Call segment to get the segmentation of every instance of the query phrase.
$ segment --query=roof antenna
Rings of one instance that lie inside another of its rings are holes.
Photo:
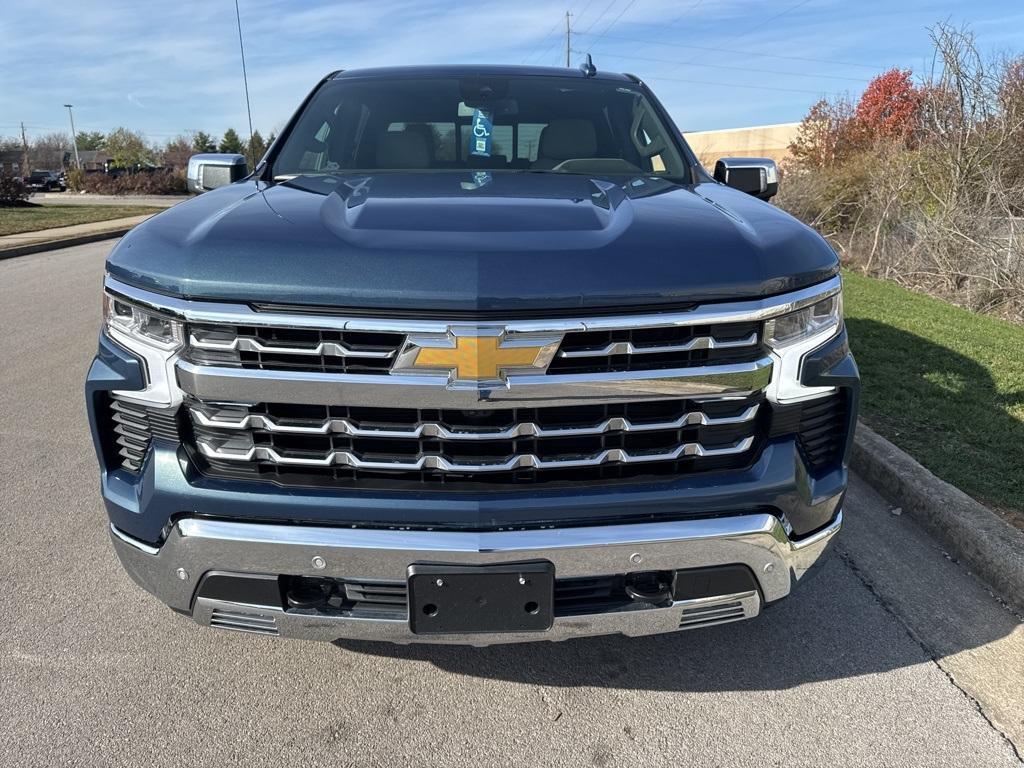
[[[246,101],[249,131],[249,146],[247,154],[252,159],[252,168],[249,170],[255,170],[256,163],[256,159],[253,154],[255,148],[253,138],[254,134],[251,113],[251,108],[247,80],[247,76],[244,53],[244,46],[240,21],[239,2],[235,0],[236,16],[240,48],[244,88]],[[258,188],[258,180],[255,180],[257,185]]]
[[[592,58],[590,53],[587,53],[585,62],[580,65],[580,69],[586,77],[590,78],[595,76],[597,72],[596,66],[593,63]]]

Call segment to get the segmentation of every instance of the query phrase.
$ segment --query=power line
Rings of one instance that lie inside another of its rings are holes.
[[[645,80],[675,82],[705,85],[717,87],[724,87],[741,88],[762,91],[771,91],[793,93],[807,94],[819,96],[836,96],[839,94],[828,92],[818,91],[814,91],[806,89],[797,89],[749,84],[715,82],[704,80],[691,79],[662,76],[662,77],[655,76],[655,77],[644,78]]]
[[[877,71],[884,68],[877,65],[804,57],[752,52],[721,47],[703,46],[689,44],[673,43],[619,36],[608,36],[604,39],[648,45],[653,45],[674,48],[680,48],[714,52],[728,53],[745,56],[753,56],[843,66],[858,67],[870,69]],[[576,36],[592,36],[577,31]]]
[[[801,0],[794,5],[752,26],[745,31],[740,33],[735,37],[743,37],[750,33],[787,14],[807,4],[811,0]]]
[[[811,0],[800,0],[796,4],[785,9],[757,23],[743,31],[729,38],[734,41],[738,39],[746,36],[773,21],[807,4]],[[689,64],[698,57],[695,55],[688,60],[681,64]],[[680,69],[677,65],[676,70]]]
[[[825,75],[812,72],[804,72],[782,71],[759,68],[737,66],[713,63],[691,63],[686,66],[712,68],[787,76],[819,78],[863,83],[870,78],[864,77],[852,77],[833,75]],[[678,60],[612,53],[607,51],[589,51],[595,56],[599,55],[604,57],[648,62],[672,64],[679,64]]]
[[[524,64],[535,56],[537,51],[546,39],[548,39],[558,28],[561,22],[560,20],[552,26],[546,34],[541,37],[540,41],[532,53],[522,60]],[[542,54],[541,58],[553,47],[554,43],[558,41],[558,36],[555,39]]]
[[[581,22],[584,16],[589,9],[592,4],[594,0],[587,0],[587,1],[582,10],[577,13],[574,13],[577,19],[577,23]]]
[[[594,41],[595,43],[601,40],[610,29],[614,26],[631,7],[635,4],[636,0],[631,0],[619,13],[597,38]]]
[[[612,0],[609,3],[601,13],[587,28],[584,32],[577,34],[587,34],[604,17],[611,8],[618,0]]]
[[[682,13],[674,19],[668,23],[669,27],[673,26],[703,3],[703,0],[696,0],[693,4]]]

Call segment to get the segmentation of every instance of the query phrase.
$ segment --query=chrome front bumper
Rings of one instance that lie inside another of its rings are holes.
[[[419,642],[484,645],[612,634],[635,636],[661,633],[755,617],[763,604],[785,597],[814,564],[842,525],[841,511],[827,527],[797,542],[790,539],[778,518],[763,514],[657,523],[518,531],[456,532],[347,529],[220,521],[192,518],[178,520],[160,547],[148,546],[111,526],[112,542],[126,570],[139,585],[173,608],[191,615],[201,624],[271,635],[331,641],[344,638],[406,643]],[[256,574],[278,574],[372,581],[405,581],[411,563],[485,565],[550,560],[560,578],[745,564],[758,579],[759,591],[676,602],[670,606],[557,617],[548,632],[514,634],[414,635],[405,620],[318,615],[193,597],[202,575],[210,571]]]

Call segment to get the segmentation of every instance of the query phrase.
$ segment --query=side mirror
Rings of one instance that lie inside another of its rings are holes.
[[[766,201],[777,194],[779,186],[778,168],[774,160],[766,158],[722,158],[716,162],[714,172],[715,180]]]
[[[187,173],[187,187],[190,192],[199,193],[227,185],[246,177],[249,173],[245,156],[240,154],[226,154],[209,153],[195,155],[189,158]]]

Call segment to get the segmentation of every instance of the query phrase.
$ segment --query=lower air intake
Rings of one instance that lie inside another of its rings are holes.
[[[266,615],[219,609],[213,609],[210,621],[210,626],[233,631],[275,636],[279,634],[276,618]]]
[[[132,472],[140,471],[153,437],[159,437],[175,441],[179,441],[176,416],[177,408],[157,408],[137,404],[115,395],[110,399],[111,420],[113,424],[114,441],[118,457],[123,468]]]
[[[683,608],[679,625],[680,629],[690,629],[715,625],[755,617],[760,611],[760,598],[756,591],[746,593],[694,600],[692,605]]]

